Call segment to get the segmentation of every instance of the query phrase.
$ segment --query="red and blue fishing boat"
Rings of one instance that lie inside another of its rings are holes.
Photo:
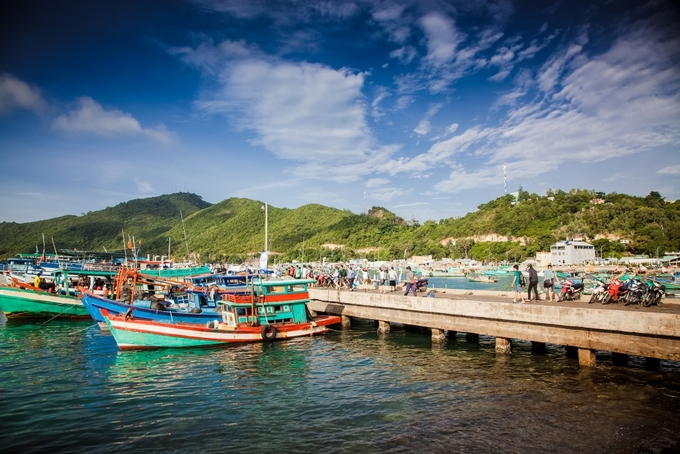
[[[106,323],[121,350],[172,347],[192,347],[218,345],[239,342],[265,342],[326,333],[331,325],[340,324],[340,317],[329,315],[312,315],[306,306],[309,301],[308,285],[315,280],[290,279],[284,280],[264,280],[259,278],[251,281],[251,291],[247,294],[228,294],[224,300],[220,301],[220,308],[215,319],[202,324],[149,320],[134,317],[132,310],[125,314],[110,314],[104,310],[102,312]]]
[[[131,270],[122,268],[115,283],[116,291],[112,298],[90,292],[83,292],[82,303],[91,316],[102,329],[108,329],[102,312],[106,311],[109,315],[126,314],[138,319],[172,322],[179,322],[203,324],[221,316],[217,313],[220,303],[227,295],[234,294],[241,295],[251,293],[247,283],[254,276],[230,276],[228,282],[220,281],[219,287],[215,280],[197,282],[203,287],[194,284],[188,277],[183,282],[148,275],[146,270]]]

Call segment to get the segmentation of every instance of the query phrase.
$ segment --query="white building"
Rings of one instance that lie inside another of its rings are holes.
[[[572,241],[566,240],[564,241],[560,241],[552,245],[550,249],[551,259],[551,264],[556,265],[577,265],[592,262],[596,259],[596,252],[594,246],[588,243],[580,241]]]

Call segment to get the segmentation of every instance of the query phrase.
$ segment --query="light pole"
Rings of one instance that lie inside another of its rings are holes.
[[[658,253],[660,246],[656,248],[656,257],[658,260],[659,256]]]

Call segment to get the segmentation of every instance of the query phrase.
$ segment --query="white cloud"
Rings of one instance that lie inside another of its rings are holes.
[[[154,192],[154,189],[152,183],[148,181],[144,181],[140,179],[136,176],[134,180],[136,186],[139,193],[146,194],[150,194]]]
[[[390,188],[382,188],[370,191],[368,195],[371,200],[373,200],[384,203],[392,200],[398,197],[403,196],[412,192],[411,190],[406,190],[399,188],[388,187]]]
[[[465,38],[465,35],[460,32],[451,20],[438,13],[434,12],[421,18],[419,22],[427,38],[427,46],[428,52],[425,58],[429,65],[435,67],[439,67],[452,61],[455,55],[457,48]]]
[[[6,114],[17,108],[29,110],[39,114],[45,111],[47,106],[41,95],[39,90],[22,81],[11,74],[3,73],[0,76],[0,114]]]
[[[417,55],[417,51],[414,47],[410,46],[403,46],[390,52],[389,56],[398,60],[402,63],[407,65],[411,63],[415,59]]]
[[[434,143],[427,152],[414,157],[391,160],[382,169],[389,173],[425,174],[440,165],[449,165],[452,170],[449,177],[437,184],[436,189],[443,192],[452,192],[498,184],[500,167],[504,162],[514,177],[535,177],[557,169],[564,162],[592,163],[644,152],[659,147],[680,145],[680,100],[677,96],[677,88],[680,84],[680,73],[675,62],[680,61],[680,38],[659,35],[653,27],[641,22],[613,43],[610,49],[599,55],[588,57],[582,45],[586,40],[582,33],[574,43],[552,58],[538,75],[537,82],[526,81],[526,73],[519,79],[516,92],[504,94],[499,103],[510,105],[532,87],[539,87],[545,96],[510,110],[506,119],[497,127],[473,127],[451,138]],[[672,174],[679,168],[672,165],[661,173]],[[460,164],[464,153],[466,165]]]
[[[287,170],[295,175],[339,181],[352,181],[372,171],[377,163],[385,160],[392,151],[391,147],[375,148],[372,133],[365,121],[369,108],[362,94],[365,74],[343,69],[338,70],[319,64],[283,62],[275,59],[244,59],[229,62],[223,67],[220,79],[221,88],[195,104],[202,110],[228,115],[236,127],[255,132],[257,137],[250,142],[254,145],[263,147],[281,159],[299,163],[297,168]],[[386,96],[387,92],[379,92],[374,105]]]
[[[424,119],[419,122],[419,123],[413,131],[419,136],[423,136],[428,134],[431,129],[430,119],[442,108],[443,104],[439,103],[434,103],[429,107]]]
[[[108,137],[124,135],[142,135],[164,144],[170,144],[173,140],[172,134],[162,125],[154,129],[142,128],[139,122],[128,113],[117,110],[106,110],[98,103],[89,97],[80,97],[78,101],[78,107],[67,114],[57,117],[52,124],[53,129],[71,133],[79,133],[83,132]]]
[[[371,104],[371,114],[373,118],[378,119],[384,116],[385,112],[380,106],[381,101],[391,95],[388,90],[384,87],[378,87],[374,98]]]
[[[425,135],[429,133],[431,127],[430,125],[430,121],[426,119],[420,121],[418,125],[413,130],[417,135],[421,136]]]
[[[369,188],[371,187],[375,187],[384,185],[389,183],[390,181],[389,179],[383,178],[374,178],[366,181],[365,186]]]
[[[660,169],[656,172],[657,174],[666,175],[680,175],[680,165],[673,165],[675,166],[670,166]]]

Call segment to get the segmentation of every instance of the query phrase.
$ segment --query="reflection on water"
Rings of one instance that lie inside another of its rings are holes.
[[[344,453],[405,452],[607,452],[626,453],[656,452],[677,442],[680,423],[680,371],[677,364],[663,362],[659,372],[645,372],[643,363],[633,358],[629,367],[614,367],[606,354],[599,355],[597,369],[580,368],[576,360],[567,358],[562,347],[549,346],[545,355],[532,355],[530,343],[515,343],[512,356],[494,354],[494,339],[481,336],[479,344],[469,344],[461,334],[444,345],[432,344],[428,333],[394,330],[387,335],[377,335],[375,326],[367,322],[349,331],[334,331],[325,337],[303,338],[283,342],[235,345],[204,349],[167,349],[133,352],[119,352],[112,337],[88,322],[12,323],[0,322],[0,438],[4,452],[131,452],[146,451],[181,452],[339,452]]]

